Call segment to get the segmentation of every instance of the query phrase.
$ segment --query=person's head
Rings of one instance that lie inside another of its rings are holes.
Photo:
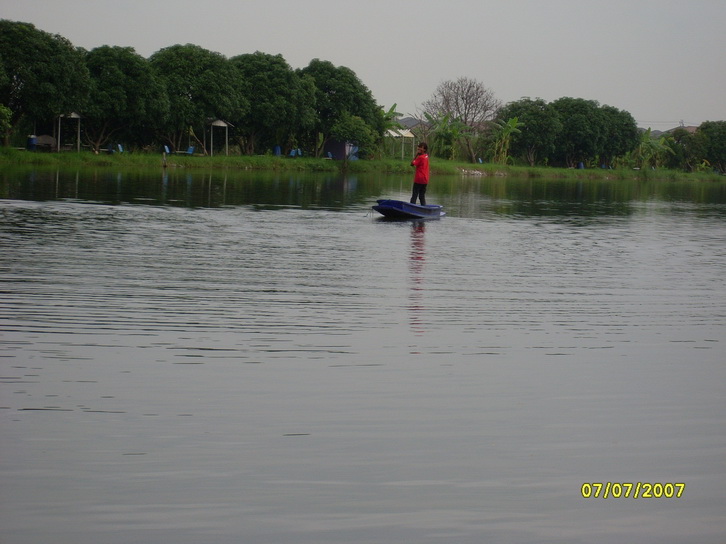
[[[420,152],[427,153],[428,147],[426,143],[424,142],[420,142],[418,145],[418,151]]]

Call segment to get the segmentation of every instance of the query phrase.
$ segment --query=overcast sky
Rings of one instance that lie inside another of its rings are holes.
[[[258,51],[282,55],[293,68],[305,67],[315,57],[353,70],[373,94],[378,103],[387,108],[396,103],[399,112],[414,115],[442,81],[466,77],[480,81],[505,103],[525,97],[553,100],[565,96],[590,99],[631,112],[641,127],[663,130],[680,124],[697,125],[706,120],[726,120],[726,0],[717,0],[389,0],[0,0],[0,18],[33,23],[37,28],[67,37],[74,45],[88,49],[104,45],[130,46],[145,57],[170,45],[191,43],[230,56]]]

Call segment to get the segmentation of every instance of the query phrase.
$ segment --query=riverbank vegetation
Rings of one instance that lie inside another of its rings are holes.
[[[283,158],[272,155],[198,156],[170,155],[165,157],[161,154],[139,152],[133,153],[94,154],[90,152],[74,152],[46,153],[6,148],[0,148],[0,169],[16,166],[64,169],[79,169],[92,168],[125,170],[138,169],[151,170],[155,169],[220,171],[311,172],[329,172],[333,174],[368,174],[399,175],[407,179],[413,175],[409,160],[389,159],[356,160],[347,162],[313,158]],[[526,179],[640,180],[685,181],[726,181],[725,177],[712,171],[690,173],[662,168],[641,170],[629,168],[605,169],[594,168],[582,169],[512,165],[503,165],[492,163],[471,164],[467,162],[434,158],[431,162],[432,176],[456,176],[469,178],[486,177]]]
[[[724,173],[726,169],[726,121],[707,121],[693,131],[684,127],[662,135],[640,130],[629,112],[588,99],[564,97],[552,102],[526,98],[503,105],[484,84],[466,77],[441,83],[416,118],[403,119],[394,106],[382,107],[352,70],[317,58],[301,69],[292,69],[281,55],[248,52],[230,58],[192,44],[167,46],[145,59],[129,47],[102,46],[86,52],[61,36],[51,35],[27,23],[0,20],[0,125],[5,147],[57,151],[30,157],[18,154],[14,159],[25,162],[78,162],[99,165],[158,161],[162,150],[168,154],[168,167],[259,168],[278,170],[408,171],[403,151],[417,140],[427,140],[435,169],[443,173],[467,172],[473,175],[541,175],[544,167],[550,176],[611,176],[613,171],[640,177],[667,168],[676,172]]]

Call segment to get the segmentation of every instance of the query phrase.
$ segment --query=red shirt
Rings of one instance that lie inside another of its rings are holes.
[[[415,167],[414,183],[423,184],[428,184],[429,180],[429,158],[428,154],[424,153],[419,155],[412,161],[411,165]]]

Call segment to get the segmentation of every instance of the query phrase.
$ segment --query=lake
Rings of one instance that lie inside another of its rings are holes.
[[[60,171],[19,169],[0,170],[0,540],[5,544],[202,544],[559,543],[724,543],[726,527],[726,183],[544,180],[460,177],[433,178],[427,200],[444,205],[448,216],[427,222],[385,222],[370,211],[377,198],[409,198],[410,179],[371,175],[224,173],[171,169],[167,172]]]

